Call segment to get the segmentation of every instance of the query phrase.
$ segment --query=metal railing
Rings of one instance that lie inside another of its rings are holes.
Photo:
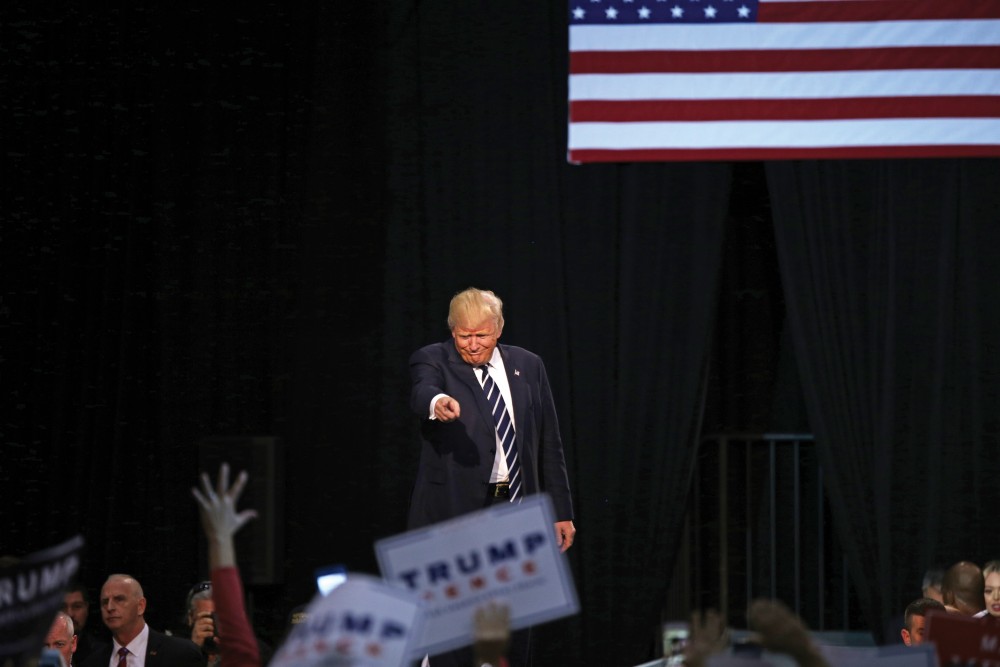
[[[762,434],[728,433],[703,437],[689,495],[684,535],[665,611],[671,618],[686,618],[691,608],[717,608],[732,627],[745,627],[745,609],[757,597],[781,599],[814,630],[848,632],[864,628],[850,580],[846,557],[833,528],[823,488],[823,475],[811,434]]]

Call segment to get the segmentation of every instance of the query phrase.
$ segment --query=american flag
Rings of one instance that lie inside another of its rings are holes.
[[[1000,156],[1000,0],[606,0],[569,0],[569,104],[568,161],[575,163],[590,162]]]

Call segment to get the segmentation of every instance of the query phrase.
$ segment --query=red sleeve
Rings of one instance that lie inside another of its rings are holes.
[[[212,593],[218,625],[221,660],[226,667],[260,667],[260,658],[258,645],[250,625],[245,609],[242,585],[238,569],[234,567],[213,568],[211,575],[213,589]]]

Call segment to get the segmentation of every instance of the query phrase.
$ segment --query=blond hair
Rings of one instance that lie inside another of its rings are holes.
[[[502,308],[504,303],[491,291],[470,287],[454,295],[450,303],[447,323],[450,330],[460,325],[474,326],[487,319],[491,319],[496,326],[496,334],[500,335],[504,322]]]

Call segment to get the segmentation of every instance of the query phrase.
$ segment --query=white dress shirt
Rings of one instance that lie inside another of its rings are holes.
[[[512,428],[514,424],[514,413],[509,384],[502,356],[496,346],[490,359],[487,363],[490,376],[499,389],[511,418]],[[494,427],[496,443],[496,454],[493,469],[490,476],[490,483],[508,480],[508,466],[503,452],[502,443]],[[430,419],[436,419],[434,412],[434,406],[439,399],[447,394],[442,393],[434,396],[430,401],[429,410]],[[481,387],[484,385],[482,374],[474,369],[474,374]]]
[[[514,412],[509,385],[502,357],[498,349],[494,348],[493,354],[488,364],[489,374],[500,391],[511,419],[511,427],[514,428]],[[502,442],[494,427],[496,443],[496,454],[493,468],[490,478],[490,482],[507,481],[509,473],[506,459],[503,452]],[[480,372],[474,372],[482,387],[484,381]]]
[[[149,627],[144,623],[143,628],[137,636],[125,646],[129,652],[127,656],[127,667],[144,667],[149,634]],[[109,663],[109,667],[117,667],[119,658],[118,651],[122,647],[113,637],[113,648],[111,658]]]

